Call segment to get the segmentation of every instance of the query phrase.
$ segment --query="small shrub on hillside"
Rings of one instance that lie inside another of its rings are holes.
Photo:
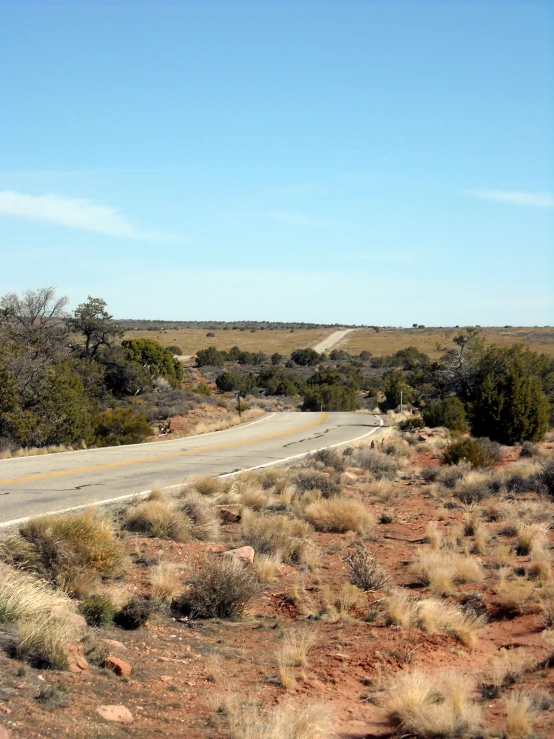
[[[129,507],[125,514],[125,525],[129,530],[146,534],[158,538],[169,538],[181,542],[189,540],[191,536],[191,521],[183,512],[164,500],[151,499]]]
[[[456,485],[468,472],[471,468],[465,460],[459,463],[439,469],[437,481],[445,487],[452,490]]]
[[[8,622],[15,622],[23,618],[32,618],[38,615],[49,614],[56,610],[70,609],[70,600],[64,592],[53,590],[47,583],[3,565],[0,569],[0,623]]]
[[[478,503],[494,494],[498,493],[501,487],[500,480],[493,475],[475,472],[471,472],[463,477],[456,484],[454,491],[455,496],[464,503],[469,504]]]
[[[101,447],[140,443],[153,433],[144,415],[131,408],[117,408],[104,411],[97,415],[93,421],[95,445]]]
[[[457,397],[450,397],[445,399],[432,402],[422,410],[422,416],[426,426],[447,428],[454,431],[463,432],[467,431],[468,427],[464,405]]]
[[[398,469],[398,465],[391,457],[385,454],[367,447],[358,448],[354,453],[354,464],[369,471],[376,479],[380,479],[384,478],[391,479],[395,479]]]
[[[136,630],[146,623],[154,610],[154,602],[138,597],[134,597],[117,612],[114,617],[114,623],[121,628],[128,630]]]
[[[376,557],[370,554],[363,545],[358,545],[355,549],[347,554],[343,560],[349,572],[350,578],[350,582],[357,587],[365,591],[383,590],[390,584],[390,575],[388,571],[380,565]]]
[[[39,613],[32,617],[26,618],[17,623],[17,652],[20,657],[30,662],[39,668],[67,669],[69,662],[69,657],[67,651],[68,642],[77,641],[83,637],[82,619],[66,611],[53,611],[49,613]]]
[[[193,574],[189,581],[187,591],[176,603],[176,608],[182,612],[188,613],[194,618],[211,618],[234,619],[239,618],[250,604],[261,595],[262,587],[254,571],[245,567],[241,562],[230,556],[206,558]]]
[[[550,497],[554,499],[554,459],[551,459],[544,467],[541,472],[537,474],[536,479],[538,484],[537,486],[541,492],[543,492]]]
[[[539,456],[539,447],[534,443],[530,441],[523,442],[520,454],[520,458],[534,458]]]
[[[332,467],[336,472],[340,473],[344,471],[345,467],[341,454],[333,449],[328,448],[316,451],[313,456],[314,460],[322,463],[327,467]]]
[[[427,482],[434,482],[437,480],[440,473],[440,468],[436,466],[427,466],[421,470],[421,477]]]
[[[37,517],[23,524],[20,528],[20,535],[33,546],[40,561],[40,569],[48,578],[67,585],[75,578],[87,571],[102,577],[115,577],[122,573],[125,563],[125,555],[121,541],[115,537],[111,524],[108,520],[89,510],[84,512]]]
[[[106,626],[113,622],[114,617],[117,611],[117,608],[111,599],[108,594],[91,594],[83,599],[80,608],[81,612],[89,626],[96,627]]]
[[[191,533],[197,539],[205,541],[218,541],[220,534],[220,522],[219,517],[209,499],[194,490],[185,489],[181,493],[177,504],[179,509],[192,523]]]
[[[443,464],[448,465],[456,465],[463,461],[467,462],[474,468],[492,466],[496,460],[494,455],[488,445],[481,441],[469,438],[463,439],[450,443],[443,455]]]
[[[279,556],[285,563],[300,563],[311,540],[311,529],[306,523],[283,515],[258,515],[246,509],[243,513],[241,522],[243,543],[253,547],[257,554]]]
[[[183,353],[180,347],[176,345],[171,345],[167,347],[167,350],[178,356],[182,356]]]
[[[334,498],[318,501],[310,504],[304,511],[305,518],[319,531],[343,533],[349,531],[354,531],[360,533],[365,533],[375,526],[375,520],[368,510],[362,503],[351,499]]]
[[[406,432],[424,428],[426,424],[422,417],[418,416],[415,416],[402,421],[399,425],[400,430]]]
[[[324,498],[327,498],[340,495],[340,486],[329,477],[323,473],[317,471],[307,470],[298,473],[293,480],[295,486],[299,493],[312,490],[319,490]]]

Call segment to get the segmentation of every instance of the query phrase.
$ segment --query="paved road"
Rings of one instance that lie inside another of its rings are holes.
[[[355,413],[300,413],[289,412],[271,414],[255,422],[215,433],[154,443],[80,451],[0,461],[0,529],[33,515],[122,499],[150,489],[154,484],[165,486],[178,485],[190,474],[226,474],[249,468],[276,463],[321,448],[348,442],[377,431],[381,422],[377,416]]]
[[[332,333],[323,340],[317,344],[312,348],[320,354],[329,351],[336,347],[349,333],[356,329],[342,329]]]

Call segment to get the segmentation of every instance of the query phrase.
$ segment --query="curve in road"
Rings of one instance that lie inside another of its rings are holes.
[[[34,515],[70,510],[96,504],[114,502],[148,491],[155,485],[173,487],[181,485],[186,477],[193,474],[224,475],[275,464],[304,456],[320,448],[338,446],[367,436],[380,428],[383,422],[376,416],[356,413],[274,413],[257,422],[202,436],[188,437],[156,443],[88,450],[33,457],[0,460],[0,529],[16,524]]]

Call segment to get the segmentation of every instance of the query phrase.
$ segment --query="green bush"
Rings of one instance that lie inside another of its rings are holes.
[[[139,365],[148,371],[151,381],[161,376],[169,382],[172,387],[176,388],[180,387],[184,376],[184,371],[181,362],[175,358],[171,350],[165,348],[158,342],[151,339],[134,339],[122,341],[122,346],[126,352],[127,356],[130,361]]]
[[[320,356],[315,350],[307,348],[309,349],[298,349],[292,352],[290,357],[293,362],[297,365],[304,366],[313,366],[320,361]]]
[[[404,420],[399,425],[400,430],[405,431],[411,431],[417,429],[421,429],[425,427],[425,423],[422,417],[417,416]]]
[[[456,465],[465,460],[474,468],[492,466],[496,460],[480,441],[468,437],[452,443],[446,448],[442,460],[444,465]]]
[[[151,601],[138,597],[134,597],[117,612],[114,617],[114,623],[120,627],[129,630],[136,630],[145,624],[153,612],[155,607]]]
[[[304,400],[302,408],[303,411],[317,411],[321,410],[334,412],[341,411],[355,411],[357,407],[356,393],[354,389],[349,387],[337,385],[318,385],[310,388],[304,396]]]
[[[176,345],[172,345],[167,347],[167,350],[171,352],[175,355],[181,356],[183,353],[180,347]]]
[[[433,427],[444,427],[454,431],[463,432],[467,431],[468,427],[466,419],[466,414],[464,404],[456,397],[449,397],[442,400],[437,400],[431,403],[422,410],[422,417],[426,426]]]
[[[94,627],[106,626],[112,623],[117,610],[117,608],[109,596],[105,594],[91,594],[83,599],[80,609],[88,625]]]
[[[95,445],[100,446],[112,446],[139,443],[153,433],[145,417],[131,408],[118,408],[116,409],[109,409],[98,414],[93,422]]]

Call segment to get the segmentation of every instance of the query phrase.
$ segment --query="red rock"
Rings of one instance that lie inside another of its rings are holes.
[[[84,671],[88,670],[89,666],[87,660],[82,656],[78,656],[72,660],[69,664],[68,671],[74,674],[78,674]]]
[[[343,473],[343,477],[347,478],[347,479],[352,481],[356,481],[358,480],[358,476],[352,472],[346,471]]]
[[[239,548],[226,551],[224,554],[231,556],[244,562],[252,564],[254,560],[255,550],[250,546],[244,546]]]
[[[11,738],[11,734],[8,730],[1,726],[0,727],[0,739],[9,739]]]
[[[105,658],[103,663],[103,667],[113,670],[117,675],[122,676],[129,676],[132,671],[131,665],[124,661],[116,657],[109,656]]]
[[[230,508],[225,507],[221,507],[219,510],[220,517],[224,522],[233,523],[239,522],[241,519],[241,513]]]
[[[129,709],[122,705],[103,705],[95,707],[96,712],[107,721],[123,723],[131,723],[135,720]]]

